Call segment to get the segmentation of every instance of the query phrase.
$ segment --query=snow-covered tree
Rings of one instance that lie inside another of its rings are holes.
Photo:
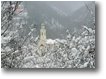
[[[27,49],[27,51],[29,53],[25,54],[27,55],[24,60],[24,64],[23,64],[22,68],[95,68],[95,30],[92,29],[85,26],[83,26],[83,31],[79,36],[75,36],[75,33],[74,35],[72,34],[68,31],[67,32],[66,40],[62,41],[64,40],[54,39],[56,40],[48,39],[47,42],[47,51],[45,55],[43,56],[39,56],[37,53],[37,48],[36,44],[33,43],[35,42],[29,44],[28,49],[26,46],[26,49],[24,50],[25,53],[26,51],[25,51]]]
[[[39,50],[38,47],[39,35],[35,35],[35,38],[33,34],[35,34],[36,30],[35,25],[33,24],[29,26],[28,25],[27,21],[28,15],[27,11],[24,7],[22,3],[23,2],[13,1],[3,1],[1,6],[1,67],[4,68],[95,68],[95,23],[93,27],[94,28],[91,28],[87,26],[83,26],[82,29],[82,31],[79,35],[77,32],[70,33],[70,31],[68,29],[66,32],[67,34],[65,39],[57,39],[51,40],[53,39],[47,39],[46,42],[46,48],[45,55],[41,56],[39,56],[38,51]],[[60,27],[61,25],[57,23],[57,24],[55,25]],[[26,32],[27,30],[24,28],[26,28],[30,31]],[[53,19],[52,24],[55,23]],[[89,7],[86,4],[87,8]]]
[[[22,48],[23,40],[26,38],[21,38],[23,37],[19,34],[20,32],[20,30],[22,30],[21,34],[24,30],[23,30],[24,28],[22,27],[25,27],[27,23],[26,19],[27,15],[27,13],[24,9],[22,2],[18,1],[2,1],[1,4],[1,61],[2,59],[1,63],[1,67],[6,68],[19,68],[20,66],[21,60],[22,60],[24,56],[23,55]]]

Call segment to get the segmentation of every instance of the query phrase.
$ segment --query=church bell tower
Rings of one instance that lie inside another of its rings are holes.
[[[42,22],[40,32],[40,39],[38,43],[38,52],[40,56],[44,56],[44,55],[46,51],[46,31],[45,26]]]

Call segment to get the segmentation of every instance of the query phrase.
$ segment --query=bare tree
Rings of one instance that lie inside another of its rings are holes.
[[[11,23],[15,15],[15,13],[18,7],[21,2],[17,1],[4,1],[2,2],[1,3],[2,7],[1,8],[1,29],[3,29],[3,33],[2,31],[1,35],[4,35],[5,33],[9,28],[9,27],[13,26],[11,24],[13,23]]]

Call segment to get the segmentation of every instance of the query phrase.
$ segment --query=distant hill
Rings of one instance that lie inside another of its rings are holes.
[[[69,29],[71,33],[72,32],[76,30],[76,31],[80,32],[82,30],[80,30],[82,25],[87,25],[92,27],[92,17],[91,17],[89,12],[87,8],[85,7],[84,2],[69,2],[65,1],[67,2],[24,2],[24,5],[28,12],[29,19],[28,20],[29,25],[33,23],[37,25],[36,27],[38,31],[37,30],[37,34],[39,33],[40,25],[43,22],[45,22],[46,27],[47,31],[47,37],[50,38],[54,39],[57,38],[64,38],[66,33],[64,32],[68,29]],[[95,7],[90,5],[92,5],[92,3],[91,2],[87,2],[88,6],[90,6],[90,8],[95,9]]]

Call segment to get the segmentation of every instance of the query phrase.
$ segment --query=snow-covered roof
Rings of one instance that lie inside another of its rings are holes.
[[[65,43],[66,41],[67,40],[59,39],[54,39],[56,40],[51,39],[47,39],[46,42],[47,44],[51,44],[58,43],[58,42]]]
[[[47,39],[46,42],[48,44],[52,44],[56,43],[56,41],[52,39]]]

